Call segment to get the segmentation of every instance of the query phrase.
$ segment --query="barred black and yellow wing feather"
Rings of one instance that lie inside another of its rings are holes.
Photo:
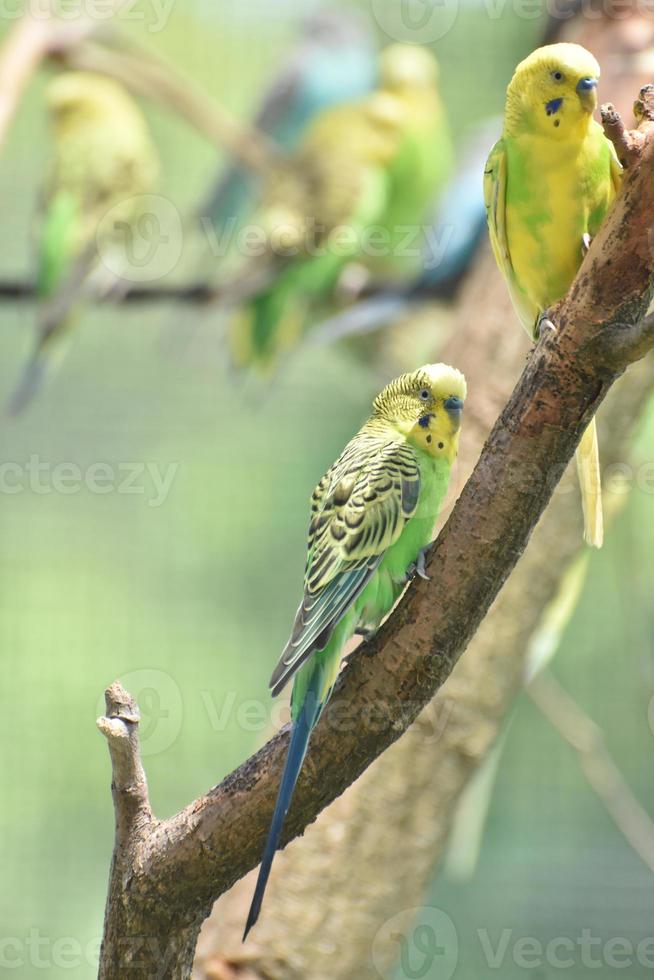
[[[338,623],[364,589],[388,549],[398,538],[407,522],[415,513],[420,490],[420,475],[416,454],[408,443],[389,438],[387,433],[368,430],[364,427],[318,484],[312,498],[304,595],[297,613],[291,637],[271,677],[270,685],[274,694],[278,693],[296,671],[314,652],[324,649]]]

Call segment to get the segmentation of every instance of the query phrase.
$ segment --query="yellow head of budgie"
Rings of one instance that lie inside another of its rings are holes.
[[[380,55],[379,63],[380,87],[385,90],[392,91],[401,90],[407,88],[434,88],[438,78],[438,64],[432,53],[426,48],[418,45],[400,44],[393,44],[385,48]]]
[[[55,128],[66,128],[72,124],[84,124],[115,120],[120,120],[130,126],[135,124],[140,128],[144,126],[141,113],[129,94],[121,85],[109,78],[92,72],[72,71],[57,75],[50,82],[46,89],[45,100]]]
[[[576,137],[587,127],[597,104],[597,84],[601,70],[594,56],[579,44],[559,43],[538,48],[519,64],[508,87],[505,120],[505,133],[513,134],[526,131],[562,141]]]
[[[366,150],[366,158],[372,163],[376,163],[383,166],[391,162],[397,151],[399,140],[401,139],[405,122],[405,114],[400,100],[388,93],[379,91],[372,94],[362,105],[362,115],[366,125],[362,129],[363,140]]]
[[[412,373],[404,374],[387,385],[373,402],[374,415],[389,423],[412,443],[433,457],[445,459],[451,464],[457,456],[461,416],[467,392],[465,377],[460,371],[445,364],[438,363],[425,365]]]
[[[326,113],[313,123],[304,142],[303,152],[315,160],[326,163],[344,157],[351,162],[355,160],[374,165],[385,165],[393,158],[405,123],[406,111],[400,99],[388,92],[376,91],[360,102],[338,107]]]

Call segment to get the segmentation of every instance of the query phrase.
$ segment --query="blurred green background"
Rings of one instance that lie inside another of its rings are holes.
[[[55,492],[49,479],[0,495],[3,583],[0,599],[2,678],[0,796],[1,900],[0,971],[23,977],[91,977],[101,926],[113,831],[108,755],[95,726],[105,685],[118,676],[142,702],[144,751],[152,802],[158,816],[169,815],[219,779],[262,743],[270,727],[267,677],[287,634],[301,583],[308,497],[314,484],[361,421],[381,379],[337,350],[299,353],[273,387],[231,380],[209,319],[190,307],[135,306],[91,311],[59,375],[25,418],[0,427],[0,459],[25,466],[32,457],[51,467],[70,462],[84,473],[97,462],[113,466],[117,484],[111,492]],[[654,933],[654,881],[615,829],[585,783],[569,750],[526,700],[518,705],[502,759],[477,876],[466,885],[438,877],[430,899],[456,922],[460,951],[457,979],[489,974],[477,931],[487,929],[495,948],[503,928],[514,930],[497,976],[543,978],[561,971],[515,965],[511,952],[515,938],[593,935],[638,941]],[[584,595],[565,636],[554,670],[606,733],[611,751],[642,802],[653,812],[651,698],[654,691],[651,584],[654,571],[654,523],[650,498],[634,491],[601,553],[593,554]],[[125,25],[237,112],[249,111],[292,36],[300,4],[188,2],[171,4],[162,30],[150,31],[152,8],[142,2]],[[472,3],[459,7],[454,24],[434,46],[442,66],[443,93],[458,136],[476,119],[500,111],[513,64],[532,47],[542,25],[498,4],[492,17]],[[0,159],[3,208],[1,276],[30,274],[30,226],[47,147],[42,98],[45,71],[31,85]],[[164,165],[160,190],[183,212],[200,200],[218,161],[216,151],[183,122],[153,106],[145,106]],[[8,392],[30,343],[33,308],[4,302],[0,308],[0,392]],[[641,432],[636,455],[651,460],[654,447],[654,416]],[[613,976],[612,966],[585,967],[578,961],[565,975]],[[153,468],[173,481],[162,500],[152,479]],[[129,467],[141,467],[131,488],[119,487]],[[653,971],[633,964],[623,975],[642,978]],[[439,978],[438,962],[424,976]]]

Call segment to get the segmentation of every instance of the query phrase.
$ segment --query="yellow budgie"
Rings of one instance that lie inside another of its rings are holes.
[[[596,91],[600,70],[595,58],[579,44],[561,43],[539,48],[518,65],[507,91],[503,134],[490,153],[485,171],[484,188],[490,237],[497,263],[507,282],[516,311],[531,337],[536,336],[547,309],[565,295],[575,276],[591,240],[611,205],[620,182],[620,167],[612,146],[592,116],[597,104]],[[596,429],[594,419],[583,435],[576,455],[584,515],[584,539],[599,548],[603,540],[601,489]]]
[[[82,71],[62,73],[49,82],[46,97],[54,143],[54,155],[44,190],[43,212],[39,230],[37,281],[38,314],[36,346],[8,406],[9,414],[16,414],[31,400],[64,343],[75,318],[75,308],[85,293],[103,291],[115,283],[121,266],[120,257],[130,245],[124,238],[143,214],[143,195],[152,188],[157,172],[156,155],[143,117],[137,105],[119,84],[102,76]]]

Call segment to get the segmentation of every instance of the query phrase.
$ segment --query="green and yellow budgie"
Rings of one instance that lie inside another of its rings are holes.
[[[125,236],[142,215],[142,198],[152,187],[157,173],[157,159],[142,113],[124,89],[112,80],[82,71],[62,73],[49,82],[46,98],[54,144],[54,155],[46,183],[39,232],[36,290],[39,303],[36,345],[22,378],[9,403],[9,414],[16,414],[30,401],[64,343],[75,317],[75,308],[86,291],[96,294],[115,286],[121,265],[120,257],[130,246]],[[102,221],[111,212],[110,221]]]
[[[438,63],[431,53],[423,47],[401,44],[386,47],[380,57],[380,74],[382,90],[392,95],[400,107],[401,126],[398,147],[389,169],[389,192],[381,223],[390,235],[390,248],[387,256],[367,257],[375,275],[389,274],[406,278],[416,274],[421,265],[424,223],[432,217],[429,210],[439,197],[454,169],[454,153],[449,124],[440,97],[438,85]]]
[[[507,282],[512,301],[525,329],[535,338],[547,309],[565,295],[577,272],[587,248],[613,202],[620,180],[620,167],[612,146],[592,116],[597,104],[596,92],[600,69],[594,57],[578,44],[560,43],[539,48],[519,64],[507,89],[503,134],[490,153],[485,171],[484,188],[490,238],[497,263]],[[601,487],[596,429],[594,419],[582,437],[576,456],[584,515],[584,536],[588,543],[600,548],[603,538]]]
[[[271,173],[253,224],[264,229],[267,254],[256,259],[255,274],[265,282],[241,307],[231,326],[235,362],[270,364],[279,352],[291,346],[305,327],[310,316],[323,313],[346,266],[354,260],[382,272],[413,269],[421,254],[421,230],[427,208],[449,174],[452,158],[450,135],[438,95],[436,62],[430,52],[415,45],[391,45],[380,55],[380,82],[377,91],[358,102],[324,111],[313,123],[298,150]],[[241,277],[246,283],[253,270],[250,262]]]
[[[291,677],[295,678],[291,701],[292,728],[287,758],[244,935],[257,921],[269,872],[312,731],[337,679],[344,644],[355,632],[374,630],[389,611],[415,570],[424,575],[424,550],[430,542],[458,448],[460,421],[466,395],[466,381],[460,372],[444,364],[432,364],[392,381],[374,400],[373,413],[318,484],[312,498],[304,592],[290,638],[269,681],[273,694],[278,694]]]

